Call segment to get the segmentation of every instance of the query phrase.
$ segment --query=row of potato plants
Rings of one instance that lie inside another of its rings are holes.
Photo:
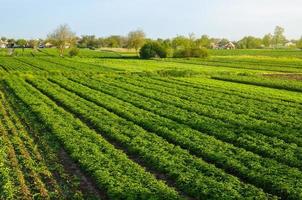
[[[165,95],[156,94],[150,90],[142,89],[139,91],[129,91],[132,86],[120,82],[116,82],[109,80],[105,86],[110,87],[109,92],[115,96],[119,95],[125,101],[127,101],[160,115],[171,119],[183,124],[185,124],[195,129],[216,137],[221,140],[231,143],[235,145],[260,154],[260,155],[272,158],[295,167],[302,167],[301,156],[302,149],[294,144],[287,143],[282,140],[272,137],[276,133],[271,130],[263,135],[251,129],[249,130],[245,127],[241,125],[232,125],[230,122],[226,123],[220,120],[195,113],[193,110],[198,110],[198,107],[193,105],[191,101],[187,103],[187,107],[191,106],[192,110],[188,111],[173,105],[172,101],[177,102],[175,98]],[[282,135],[282,136],[290,139],[295,142],[300,140],[290,134],[286,135]],[[106,79],[101,79],[102,84],[106,84]],[[112,92],[115,90],[122,90],[118,92]],[[137,92],[144,95],[141,96],[136,93]],[[210,108],[207,112],[211,112]],[[298,131],[294,132],[298,134]],[[124,89],[119,89],[120,87]]]
[[[36,118],[23,103],[13,96],[8,90],[7,92],[6,98],[8,102],[5,106],[9,113],[12,120],[19,132],[22,132],[21,138],[31,154],[37,158],[35,163],[39,165],[38,172],[43,175],[43,180],[47,187],[48,191],[49,199],[100,199],[100,195],[95,192],[93,188],[84,186],[87,179],[82,174],[78,172],[78,169],[68,156],[54,136],[47,127]],[[41,193],[39,192],[30,197],[38,200]],[[23,195],[16,195],[15,198],[18,198]],[[18,112],[18,116],[14,113]],[[43,199],[48,199],[44,197]]]
[[[10,200],[14,199],[17,187],[15,186],[14,181],[11,176],[13,174],[12,169],[12,168],[9,163],[10,159],[8,154],[10,145],[9,147],[7,144],[6,133],[1,121],[0,122],[0,171],[0,199],[6,199]]]
[[[30,72],[35,70],[35,72],[40,72],[42,71],[37,68],[34,68],[31,66],[24,63],[20,62],[16,59],[12,57],[0,57],[0,61],[3,66],[7,71],[12,72],[17,72],[15,71],[24,72]]]
[[[88,85],[96,90],[88,89],[90,88],[72,82],[62,78],[51,78],[51,80],[63,87],[89,100],[94,102],[123,117],[138,124],[144,128],[157,134],[171,142],[191,151],[195,154],[204,158],[229,172],[241,177],[258,186],[277,194],[300,193],[296,189],[295,181],[302,174],[299,170],[280,164],[273,160],[264,158],[227,143],[218,140],[213,137],[194,130],[187,126],[179,124],[173,121],[142,109],[129,103],[124,102],[134,94],[127,94],[99,82],[90,80],[81,79],[82,83]],[[280,186],[280,181],[287,185],[291,185],[289,190]],[[141,99],[142,104],[147,104],[147,102]],[[278,179],[273,179],[271,177],[278,177]],[[152,106],[156,109],[156,104]],[[116,97],[118,98],[111,97],[111,95]],[[98,90],[103,92],[95,91]]]
[[[212,79],[225,81],[239,83],[247,84],[252,85],[261,86],[278,89],[282,89],[297,92],[302,92],[302,83],[297,81],[289,80],[275,79],[267,77],[244,76],[226,76],[218,75],[220,76],[215,75],[217,76],[212,76]]]
[[[94,178],[100,189],[104,190],[110,199],[182,199],[175,190],[169,187],[163,182],[158,180],[151,174],[147,172],[140,166],[129,159],[122,151],[118,150],[112,145],[105,140],[98,134],[85,125],[79,120],[69,113],[58,107],[46,97],[19,79],[11,78],[13,79],[6,79],[5,83],[8,90],[27,106],[33,115],[37,115],[37,119],[53,133],[72,158],[89,174]]]
[[[10,140],[8,132],[6,131],[4,127],[1,127],[3,133],[2,138],[4,142],[4,148],[7,147],[6,149],[8,158],[7,163],[8,167],[11,169],[9,175],[11,179],[13,190],[11,187],[7,188],[5,188],[7,193],[8,194],[10,195],[5,197],[9,199],[14,199],[18,196],[22,195],[24,199],[30,199],[31,193],[30,189],[28,187],[28,181],[25,176],[22,167],[19,163],[19,156],[15,149],[15,147],[11,140]]]
[[[287,137],[286,134],[290,137],[294,136],[298,137],[300,136],[298,133],[301,128],[299,125],[300,118],[298,114],[293,116],[294,122],[298,125],[291,125],[297,127],[293,128],[287,126],[281,126],[277,123],[268,122],[265,120],[255,119],[251,118],[244,114],[238,114],[221,108],[217,108],[214,103],[214,105],[207,105],[201,104],[197,102],[192,101],[181,98],[176,94],[166,94],[166,88],[163,89],[156,85],[151,86],[147,93],[145,88],[145,83],[141,80],[136,81],[131,79],[123,80],[123,84],[119,84],[119,77],[116,85],[140,94],[144,96],[170,104],[183,109],[197,113],[201,115],[221,120],[229,125],[233,125],[236,130],[239,124],[239,126],[251,131],[256,130],[258,135],[260,133],[270,136],[272,135],[270,134],[279,135],[282,139]],[[280,114],[279,118],[282,116]]]
[[[264,129],[274,129],[282,132],[292,130],[288,125],[288,123],[284,126],[280,126],[278,120],[278,123],[273,122],[269,122],[266,120],[262,120],[257,117],[251,117],[244,112],[240,111],[236,112],[233,111],[234,104],[232,109],[227,109],[226,104],[224,107],[220,107],[220,102],[214,102],[215,98],[211,98],[211,93],[207,94],[204,92],[194,90],[186,89],[188,88],[182,90],[179,88],[173,90],[173,84],[165,86],[158,84],[157,82],[153,83],[148,83],[148,78],[131,78],[117,77],[116,79],[125,83],[136,86],[138,86],[142,89],[146,89],[159,93],[163,94],[168,97],[169,95],[173,99],[175,105],[178,102],[182,103],[189,102],[194,105],[194,111],[198,113],[198,107],[200,107],[200,112],[203,113],[205,111],[206,115],[212,116],[216,118],[220,118],[222,120],[230,120],[230,123],[240,123],[243,121],[249,121],[251,125],[256,125],[258,129],[255,129],[255,127],[252,127],[253,130]],[[292,113],[290,113],[293,122],[293,126],[298,126],[297,128],[301,130],[301,125],[299,126],[299,122],[302,122],[298,114],[296,116]],[[249,109],[249,111],[255,109],[256,105]],[[212,111],[210,113],[206,111],[207,109]],[[264,115],[271,113],[269,112],[265,112]],[[236,114],[236,118],[234,120],[234,114]],[[238,121],[238,117],[240,117],[241,121]],[[279,119],[281,113],[278,113]],[[260,115],[257,112],[256,116]],[[220,116],[224,114],[226,116]],[[282,128],[283,130],[278,130]],[[296,129],[292,131],[297,131]],[[247,107],[247,104],[244,105]],[[236,105],[238,106],[238,102]],[[285,131],[284,127],[286,127]],[[206,101],[206,103],[203,102]]]
[[[234,62],[250,64],[260,64],[263,66],[273,66],[282,67],[297,68],[301,68],[302,63],[301,60],[302,59],[288,58],[282,58],[264,57],[244,56],[235,56],[221,57],[217,56],[219,57],[213,57],[210,59],[215,61],[230,62]]]
[[[262,56],[274,58],[290,58],[288,59],[295,58],[302,58],[301,53],[301,51],[297,49],[251,49],[236,49],[228,50],[214,49],[210,49],[209,51],[211,55],[218,56],[254,56],[252,57]]]
[[[11,144],[10,155],[16,154],[16,159],[11,161],[11,165],[9,170],[15,170],[16,167],[18,173],[14,178],[14,182],[18,187],[15,186],[15,193],[11,196],[3,199],[17,199],[22,196],[25,199],[60,199],[70,197],[80,199],[85,199],[76,182],[71,184],[70,181],[76,181],[76,177],[74,178],[65,172],[60,165],[59,157],[54,159],[52,158],[59,155],[51,155],[52,153],[49,147],[46,152],[41,151],[40,145],[34,141],[32,133],[28,132],[20,120],[1,93],[1,118],[3,121],[3,127],[5,128],[7,141]],[[87,194],[87,196],[92,196],[91,194]],[[9,191],[8,187],[5,191]],[[40,137],[39,140],[43,138]]]
[[[257,64],[251,63],[245,63],[236,61],[232,61],[216,60],[210,59],[206,60],[196,59],[166,59],[162,61],[173,62],[188,64],[191,64],[207,66],[219,67],[230,68],[243,69],[258,70],[266,72],[268,71],[275,72],[299,73],[301,73],[302,72],[302,68],[300,67],[292,67],[286,66],[288,67],[280,66],[275,66],[258,63]]]
[[[146,77],[133,77],[131,78],[141,82],[145,88],[150,89],[158,89],[163,92],[168,94],[177,96],[183,99],[198,103],[212,106],[239,114],[243,114],[256,119],[260,119],[269,122],[274,122],[280,125],[288,127],[298,128],[302,128],[301,124],[302,120],[299,115],[292,112],[288,112],[288,109],[275,109],[280,107],[271,103],[266,103],[262,102],[261,104],[257,101],[246,99],[232,95],[220,94],[216,92],[187,87],[176,84],[150,78]],[[153,88],[155,84],[157,87]]]
[[[22,130],[16,128],[14,122],[10,120],[5,112],[4,118],[7,130],[8,130],[10,139],[18,156],[19,164],[21,167],[29,189],[32,195],[35,195],[36,198],[41,198],[48,199],[49,195],[48,189],[43,180],[49,180],[51,174],[44,163],[40,161],[41,155],[36,151],[32,151],[34,148],[30,142],[29,136]]]
[[[255,100],[261,102],[277,104],[282,107],[285,107],[293,109],[297,109],[302,110],[302,98],[300,93],[282,90],[277,90],[270,88],[260,87],[242,84],[215,80],[211,79],[197,78],[174,78],[166,79],[168,78],[155,77],[155,79],[162,80],[168,82],[175,83],[180,85],[187,86],[199,89],[205,89],[225,94],[235,95],[246,99],[250,99]]]
[[[37,68],[43,71],[48,73],[53,74],[57,73],[58,74],[75,73],[79,72],[79,70],[71,67],[67,67],[62,65],[57,64],[48,62],[40,58],[39,58],[20,57],[14,59],[16,59],[19,61],[32,66],[32,68]],[[54,57],[53,59],[55,59]]]
[[[137,156],[142,160],[144,164],[157,171],[166,175],[168,179],[172,180],[177,188],[190,196],[199,199],[207,198],[208,199],[214,199],[226,197],[232,198],[247,198],[250,196],[256,196],[261,199],[270,198],[259,189],[251,185],[242,183],[235,177],[227,174],[213,165],[209,164],[201,159],[192,155],[187,151],[180,148],[166,141],[162,138],[145,130],[129,121],[116,115],[108,110],[98,106],[91,102],[83,99],[72,93],[67,91],[52,83],[41,80],[28,80],[31,84],[55,101],[76,115],[81,117],[86,123],[91,124],[104,135],[111,140],[119,144],[133,155]]]
[[[103,65],[95,64],[88,64],[84,62],[81,61],[81,58],[80,60],[66,59],[50,57],[46,57],[38,59],[41,60],[54,64],[56,64],[60,66],[69,67],[77,70],[80,71],[91,73],[100,72],[106,72],[119,71],[122,69],[117,69],[109,67]]]

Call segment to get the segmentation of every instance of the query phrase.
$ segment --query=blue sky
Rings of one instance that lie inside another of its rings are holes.
[[[0,36],[14,37],[19,38],[26,38],[30,39],[39,37],[44,38],[60,24],[68,24],[77,35],[92,34],[99,36],[106,36],[114,34],[126,35],[129,31],[139,28],[143,29],[149,37],[155,38],[160,37],[166,38],[178,35],[186,35],[193,32],[198,36],[203,34],[207,34],[214,37],[225,37],[231,39],[238,39],[246,35],[262,36],[266,33],[273,32],[274,27],[277,25],[283,26],[286,30],[286,34],[288,38],[299,38],[302,34],[302,0],[296,0],[188,0],[80,0],[0,0]]]

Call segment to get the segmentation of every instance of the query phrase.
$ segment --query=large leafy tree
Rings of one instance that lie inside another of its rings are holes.
[[[178,36],[172,39],[172,45],[173,49],[184,49],[191,48],[192,44],[192,39],[188,38],[184,36]]]
[[[34,50],[35,51],[36,51],[40,43],[40,40],[29,40],[28,42],[28,46]]]
[[[127,46],[126,43],[127,43],[127,39],[125,37],[118,35],[112,35],[105,39],[105,43],[107,47],[114,48],[121,48]],[[139,48],[142,46],[139,44],[137,48]],[[135,48],[134,46],[130,48]],[[135,43],[134,40],[133,42]]]
[[[27,44],[27,41],[24,39],[18,39],[16,42],[17,45],[21,47],[23,52],[24,52],[24,49]]]
[[[133,31],[129,32],[127,42],[127,46],[128,48],[132,48],[136,50],[137,53],[139,48],[140,48],[144,45],[145,41],[145,37],[146,37],[145,33],[141,30],[135,30],[137,31]]]
[[[239,41],[238,40],[237,46],[242,49],[256,49],[261,47],[262,43],[262,39],[251,36],[246,36],[248,37],[245,37]]]
[[[78,42],[78,46],[82,48],[92,48],[90,49],[97,48],[99,46],[98,39],[97,40],[96,36],[92,35],[85,35],[83,36],[82,36]]]
[[[276,47],[284,45],[286,41],[286,37],[284,35],[285,29],[279,26],[276,26],[273,37],[273,42],[275,46]]]
[[[270,34],[266,34],[262,39],[262,42],[265,47],[271,47],[273,39],[273,35],[269,33]]]
[[[69,26],[65,24],[66,25],[61,25],[55,30],[51,33],[49,34],[47,40],[57,47],[61,56],[65,55],[64,54],[64,50],[69,47],[70,47],[75,44],[76,40],[76,36],[74,32],[72,32]]]
[[[196,42],[196,46],[200,48],[202,47],[209,48],[211,47],[211,41],[210,37],[206,35],[202,35],[201,38],[197,39]]]
[[[296,44],[297,48],[302,49],[302,36],[297,42]]]

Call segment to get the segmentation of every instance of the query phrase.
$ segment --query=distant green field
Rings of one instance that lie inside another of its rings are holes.
[[[21,57],[27,56],[32,57],[39,56],[37,57],[44,56],[58,56],[58,50],[54,48],[46,49],[39,49],[36,51],[27,48],[23,50],[19,48],[16,48],[14,51],[14,56],[23,56]],[[113,57],[121,57],[122,55],[116,52],[110,51],[93,50],[85,49],[80,49],[80,51],[78,57],[87,58],[94,58]],[[0,49],[0,56],[8,56],[8,50],[6,49]],[[65,57],[69,57],[68,50],[66,50],[64,54]]]
[[[16,49],[14,55],[8,56],[6,49],[0,49],[0,199],[155,199],[214,199],[302,199],[302,51],[292,50],[210,50],[210,57],[206,59],[177,59],[173,58],[146,60],[139,59],[132,54],[100,50],[81,49],[78,56],[70,57],[67,52],[60,58],[56,49],[41,49],[37,51]]]
[[[235,49],[233,50],[209,50],[211,55],[220,56],[240,56],[244,55],[257,56],[279,57],[291,57],[302,58],[302,50],[292,49],[248,49]]]

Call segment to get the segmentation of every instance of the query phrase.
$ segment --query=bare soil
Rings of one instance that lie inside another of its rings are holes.
[[[60,154],[59,156],[62,164],[63,164],[64,168],[69,174],[76,175],[80,180],[80,187],[81,191],[86,191],[88,192],[98,199],[106,200],[108,198],[105,192],[99,190],[97,186],[93,180],[88,176],[82,172],[78,165],[72,160],[71,159],[68,154],[64,149],[61,149]]]
[[[302,81],[302,74],[286,73],[288,74],[264,74],[264,76],[274,78],[280,78],[284,79],[295,80]]]

